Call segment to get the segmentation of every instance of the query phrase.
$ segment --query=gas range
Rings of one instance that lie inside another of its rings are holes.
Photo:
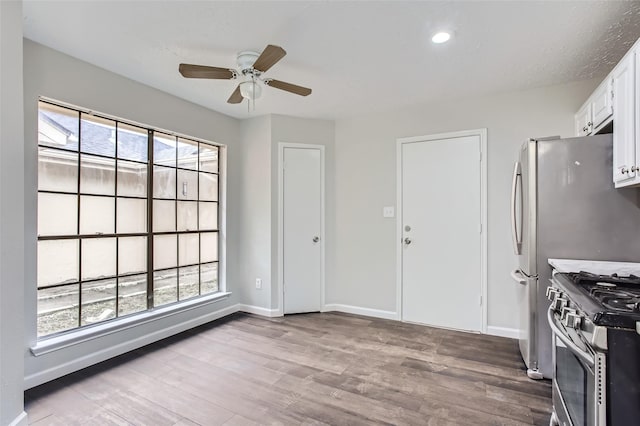
[[[616,274],[608,275],[593,274],[589,272],[582,271],[577,273],[555,273],[554,278],[561,290],[574,302],[593,324],[599,326],[631,329],[636,330],[636,323],[640,321],[640,277],[634,275],[620,276]]]
[[[554,370],[553,396],[554,412],[552,423],[567,425],[622,425],[635,424],[640,415],[640,365],[640,277],[630,274],[597,274],[589,272],[554,272],[551,279],[552,285],[547,290],[547,297],[551,302],[548,312],[548,322],[553,334],[553,348]]]

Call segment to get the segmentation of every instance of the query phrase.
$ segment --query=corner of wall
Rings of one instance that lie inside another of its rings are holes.
[[[239,148],[238,177],[238,188],[239,203],[236,216],[238,223],[238,273],[236,286],[239,292],[239,299],[242,304],[268,310],[272,310],[272,288],[274,284],[272,277],[272,256],[271,232],[272,190],[271,115],[265,115],[240,121],[241,133]],[[262,279],[262,289],[257,289],[255,285],[256,278]]]
[[[0,378],[0,424],[25,425],[26,421],[23,398],[23,383],[25,335],[24,287],[25,279],[25,222],[24,183],[25,173],[22,160],[24,156],[24,132],[23,53],[22,26],[23,18],[21,1],[6,2],[0,0],[0,94],[0,185]]]

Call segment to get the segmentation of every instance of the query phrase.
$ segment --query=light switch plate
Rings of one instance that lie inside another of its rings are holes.
[[[387,206],[383,207],[383,217],[388,218],[393,218],[395,215],[395,210],[394,206]]]

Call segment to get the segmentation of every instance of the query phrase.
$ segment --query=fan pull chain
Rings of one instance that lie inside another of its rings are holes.
[[[255,76],[252,76],[253,91],[254,95],[253,100],[252,98],[253,104],[253,110],[255,113],[255,101],[256,85]]]

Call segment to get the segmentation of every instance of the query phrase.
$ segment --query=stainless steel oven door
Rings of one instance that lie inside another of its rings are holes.
[[[551,308],[548,313],[549,324],[553,333],[553,363],[554,367],[553,382],[553,404],[559,425],[592,426],[600,426],[606,424],[604,377],[604,354],[593,352],[589,346],[583,342],[574,330],[564,326]]]

